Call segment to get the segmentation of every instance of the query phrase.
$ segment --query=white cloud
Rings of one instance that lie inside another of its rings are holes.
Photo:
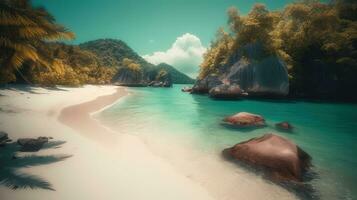
[[[202,56],[206,49],[202,44],[199,38],[191,33],[186,33],[179,37],[178,37],[171,47],[165,51],[158,51],[153,53],[149,55],[145,55],[142,57],[149,62],[153,64],[167,63],[173,66],[177,69],[181,71],[194,78],[195,78],[197,74],[199,69],[199,65],[202,61]]]

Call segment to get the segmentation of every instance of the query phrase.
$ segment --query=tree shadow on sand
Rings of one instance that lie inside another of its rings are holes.
[[[62,161],[72,156],[70,155],[47,155],[41,156],[37,155],[33,155],[17,156],[17,152],[19,151],[21,147],[15,143],[10,143],[5,146],[0,148],[0,184],[10,188],[14,190],[19,189],[40,189],[55,190],[51,184],[45,179],[39,176],[25,173],[19,171],[20,169],[49,164]],[[63,141],[54,141],[52,142],[46,143],[42,149],[55,148],[59,148],[60,145],[66,143]]]
[[[42,92],[37,92],[36,89],[40,87],[51,91],[69,91],[65,89],[55,86],[49,87],[48,85],[47,87],[43,86],[36,85],[18,84],[7,84],[5,85],[0,85],[0,90],[2,89],[6,89],[14,91],[17,91],[21,93],[22,95],[25,92],[32,94],[47,94]],[[4,94],[3,96],[5,96]]]

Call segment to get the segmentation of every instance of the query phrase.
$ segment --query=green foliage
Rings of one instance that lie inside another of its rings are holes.
[[[165,69],[171,75],[173,83],[180,83],[184,84],[193,83],[193,79],[190,78],[186,75],[180,72],[173,67],[169,65],[165,64],[160,64],[156,66],[150,63],[145,60],[135,52],[124,42],[120,40],[108,39],[100,39],[78,45],[83,49],[87,50],[95,54],[99,59],[99,63],[105,66],[117,68],[120,68],[122,64],[124,59],[129,59],[136,63],[140,65],[143,73],[143,81],[149,82],[155,79],[157,74],[161,69]]]
[[[155,80],[158,81],[164,82],[165,81],[171,81],[171,77],[170,75],[166,70],[162,69],[157,73]]]
[[[64,27],[58,24],[56,24],[54,18],[43,8],[33,8],[28,0],[2,0],[0,3],[0,83],[4,83],[16,80],[15,72],[21,68],[25,62],[33,62],[40,63],[44,66],[49,66],[45,59],[46,55],[41,54],[42,52],[37,51],[36,46],[49,40],[68,39],[74,38],[74,34],[70,32]]]
[[[349,92],[354,90],[357,86],[357,34],[357,3],[354,1],[335,1],[329,4],[321,3],[318,1],[313,0],[309,1],[302,1],[287,5],[283,11],[273,12],[268,11],[264,5],[258,4],[254,6],[250,13],[246,16],[240,16],[238,12],[235,8],[228,9],[228,25],[231,30],[227,33],[220,29],[215,41],[211,45],[211,47],[204,56],[204,60],[201,65],[200,78],[205,77],[210,74],[214,73],[223,74],[227,66],[232,64],[231,60],[236,63],[235,54],[242,46],[250,44],[258,43],[262,45],[267,55],[277,54],[287,65],[289,70],[291,91],[293,95],[299,95],[334,98],[337,94],[342,97],[357,96]]]
[[[142,73],[142,69],[140,64],[137,63],[133,60],[128,58],[124,58],[121,63],[121,66],[128,69],[129,70],[136,73]]]
[[[46,53],[49,66],[44,68],[40,63],[27,63],[29,70],[23,70],[22,73],[33,83],[44,85],[67,85],[76,86],[86,84],[103,84],[110,83],[111,79],[115,73],[117,69],[103,66],[100,66],[98,57],[91,52],[82,49],[78,46],[68,45],[60,43],[47,43],[37,47],[38,50]]]
[[[199,78],[203,78],[210,74],[217,73],[219,72],[221,68],[227,64],[228,60],[232,53],[234,48],[234,38],[227,33],[225,32],[223,28],[220,28],[217,33],[216,36],[216,40],[211,43],[211,48],[207,50],[207,51],[203,56],[204,59],[200,66],[200,71]]]
[[[172,66],[165,63],[161,63],[161,64],[154,66],[151,70],[147,72],[149,77],[150,76],[151,76],[151,80],[155,79],[158,73],[159,75],[161,71],[164,71],[168,73],[171,79],[174,84],[193,84],[194,82],[194,80],[176,69]]]

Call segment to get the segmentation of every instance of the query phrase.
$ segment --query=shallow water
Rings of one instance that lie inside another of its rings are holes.
[[[160,147],[157,151],[165,151],[163,157],[187,163],[197,160],[201,157],[220,157],[221,150],[242,141],[268,133],[276,133],[292,140],[313,157],[313,170],[318,175],[310,182],[318,199],[357,199],[357,105],[349,104],[323,103],[315,103],[299,101],[260,101],[256,100],[222,101],[212,100],[206,96],[186,94],[179,90],[184,86],[175,84],[173,88],[130,88],[131,95],[127,96],[111,107],[96,115],[101,122],[117,131],[142,136],[149,143]],[[267,122],[267,127],[253,130],[247,129],[231,129],[221,125],[222,117],[243,111],[264,115]],[[193,157],[178,156],[178,154],[170,154],[172,146],[181,146],[183,150],[189,146],[202,153]],[[293,132],[282,132],[274,128],[274,124],[281,121],[289,121],[295,128]],[[171,138],[166,141],[162,138]]]

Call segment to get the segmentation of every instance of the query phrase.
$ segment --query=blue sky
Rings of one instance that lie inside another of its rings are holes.
[[[182,69],[187,69],[192,65],[196,65],[192,72],[196,71],[201,57],[197,52],[203,52],[203,48],[208,47],[210,42],[213,38],[217,29],[221,26],[225,25],[227,20],[226,11],[230,6],[236,6],[242,14],[247,14],[251,8],[256,3],[262,3],[272,10],[282,9],[288,3],[292,0],[261,0],[257,1],[253,0],[31,0],[35,6],[44,6],[50,13],[54,15],[57,21],[76,33],[76,39],[70,43],[76,44],[87,41],[102,38],[109,38],[120,39],[124,41],[137,52],[153,62],[163,61],[173,65],[187,65],[185,66],[175,66]],[[198,48],[191,51],[197,57],[191,58],[190,52],[181,52],[186,49],[190,49],[191,42]],[[181,53],[178,59],[173,58],[175,53]],[[175,45],[182,48],[173,49]],[[189,69],[186,73],[191,73]],[[198,47],[198,43],[202,46]]]
[[[147,54],[159,50],[164,50],[170,47],[177,37],[187,33],[195,34],[200,39],[204,45],[208,45],[218,27],[226,24],[226,12],[227,8],[234,5],[244,14],[248,13],[253,4],[257,2],[266,4],[269,9],[282,9],[286,3],[292,1],[282,0],[262,0],[258,1],[248,0],[140,0],[39,0],[33,0],[35,5],[41,5],[45,7],[54,15],[58,22],[65,25],[76,33],[77,38],[73,43],[78,43],[99,38],[112,38],[121,39],[129,44],[129,45],[140,54]]]

